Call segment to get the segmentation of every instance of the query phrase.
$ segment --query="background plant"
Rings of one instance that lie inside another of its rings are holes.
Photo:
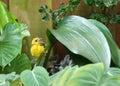
[[[21,54],[20,51],[21,51],[23,34],[24,30],[27,31],[26,29],[22,29],[22,27],[26,27],[15,21],[17,19],[11,15],[8,10],[7,11],[5,6],[2,2],[0,3],[1,9],[1,13],[6,12],[7,14],[2,16],[0,19],[3,19],[7,22],[3,25],[4,24],[0,21],[1,26],[0,45],[1,52],[0,50],[0,57],[4,59],[0,59],[1,65],[1,73],[5,73],[4,74],[0,74],[0,78],[1,80],[0,84],[3,86],[5,85],[10,86],[8,85],[15,86],[41,86],[39,85],[46,86],[56,86],[56,84],[59,86],[80,86],[78,85],[87,86],[92,86],[90,85],[96,86],[100,86],[107,85],[105,86],[113,85],[118,86],[120,85],[119,80],[119,73],[120,71],[118,67],[120,66],[119,61],[120,63],[120,55],[118,46],[116,44],[113,39],[111,34],[108,29],[105,25],[95,20],[89,19],[84,18],[79,16],[69,16],[62,18],[55,24],[56,26],[56,30],[54,29],[50,29],[46,30],[49,41],[46,48],[45,49],[48,53],[41,55],[41,57],[45,57],[45,68],[47,63],[51,49],[57,41],[61,42],[62,44],[68,52],[71,58],[77,66],[72,66],[74,67],[68,67],[61,71],[50,77],[46,71],[43,67],[36,66],[36,64],[32,69],[31,66],[30,61],[25,54]],[[97,63],[95,64],[91,64],[86,66],[80,67],[79,66],[82,62],[82,65],[90,63]],[[113,61],[115,65],[113,66],[116,68],[111,68],[111,61]],[[12,49],[17,49],[15,54]],[[6,17],[12,21],[5,20]],[[38,58],[38,65],[40,63]],[[19,44],[15,41],[18,40]],[[6,57],[9,56],[10,58]]]
[[[54,43],[51,41],[55,40],[58,40],[64,47],[65,45],[65,49],[67,49],[73,61],[78,65],[82,63],[82,64],[86,64],[90,62],[89,61],[94,62],[92,63],[101,62],[104,64],[105,70],[109,70],[109,69],[111,70],[110,66],[114,66],[119,67],[120,54],[119,49],[113,38],[111,34],[105,25],[101,24],[104,23],[104,24],[111,23],[112,23],[110,19],[112,18],[109,16],[106,17],[107,8],[110,7],[109,9],[113,9],[117,4],[120,1],[116,1],[114,4],[114,1],[111,0],[111,2],[107,1],[93,1],[93,3],[89,4],[87,3],[90,3],[90,0],[85,0],[84,2],[88,5],[89,5],[96,9],[96,5],[99,8],[101,13],[99,14],[96,13],[91,15],[90,18],[96,19],[102,22],[102,23],[99,22],[95,20],[89,19],[91,20],[87,20],[81,17],[76,16],[72,16],[66,17],[66,15],[63,15],[62,15],[57,12],[58,10],[48,12],[48,10],[47,8],[43,9],[46,11],[42,12],[43,8],[41,7],[39,11],[41,13],[48,14],[49,16],[49,17],[44,16],[43,19],[48,20],[49,20],[51,14],[53,16],[52,20],[55,21],[54,19],[58,18],[58,22],[54,22],[54,23],[56,30],[47,29],[49,30],[47,32],[48,36],[48,37],[51,43]],[[60,81],[60,86],[68,85],[63,81],[65,81],[69,79],[64,77],[69,76],[70,73],[73,74],[69,71],[73,71],[70,68],[68,72],[65,72],[66,70],[60,74],[60,73],[53,75],[52,79],[53,81],[51,84],[51,86],[56,86],[57,83],[58,85],[58,81]],[[79,80],[83,79],[82,75],[87,75],[88,74],[81,74],[81,79],[79,77],[78,82],[78,84],[76,79],[75,77],[75,81],[74,85],[77,86],[79,86],[81,83],[82,86],[91,85],[91,84],[95,86],[98,84],[101,86],[104,85],[109,85],[114,83],[116,82],[111,83],[110,84],[105,82],[101,83],[97,82],[96,84],[91,82],[87,81],[86,82],[82,81],[80,82]],[[110,81],[114,80],[116,81],[115,76],[114,79],[111,76],[108,78],[107,79],[108,75],[104,75],[107,77],[103,77]],[[66,9],[70,2],[68,4],[64,6],[60,7],[59,11],[63,12],[63,10],[61,8],[66,6]],[[60,80],[57,81],[58,78],[62,77],[61,82]],[[119,84],[117,81],[116,86],[120,85]],[[54,15],[55,12],[57,15],[57,17],[55,16]],[[84,63],[82,58],[87,58],[84,60]],[[62,76],[61,76],[64,72],[66,74]],[[101,39],[102,41],[103,44],[101,44]],[[88,79],[89,75],[87,78],[86,77],[84,78]],[[64,12],[66,14],[66,12],[65,10]],[[118,23],[120,22],[116,22],[114,23]],[[69,12],[71,11],[67,11],[68,13]],[[106,73],[109,72],[109,71],[106,72]],[[79,72],[78,76],[80,74]],[[70,77],[68,78],[72,79]],[[68,84],[69,86],[70,84],[70,83]],[[79,5],[78,3],[77,6]],[[112,17],[114,16],[113,14]],[[112,64],[114,63],[115,65]],[[87,71],[90,69],[86,70]],[[77,78],[77,73],[76,76]],[[94,37],[93,35],[94,33]],[[88,61],[86,60],[90,60]],[[102,81],[104,81],[103,79]],[[103,46],[100,46],[101,45]],[[65,78],[62,78],[63,77]]]
[[[90,18],[98,20],[103,23],[106,24],[111,23],[109,24],[116,23],[120,23],[119,20],[120,15],[116,13],[113,13],[112,15],[111,10],[112,10],[116,7],[120,0],[92,0],[94,1],[88,0],[84,0],[84,3],[89,6],[91,6],[93,10],[91,16],[90,14]],[[99,9],[94,8],[96,7]],[[96,10],[100,9],[99,10],[99,11]]]
[[[120,15],[116,13],[111,13],[111,11],[115,9],[115,8],[119,2],[120,0],[83,0],[84,3],[86,5],[90,6],[92,9],[92,11],[88,18],[95,19],[105,24],[111,24],[120,23]],[[55,24],[59,22],[62,18],[63,17],[73,12],[75,8],[80,7],[80,3],[82,0],[68,0],[68,4],[61,3],[60,6],[60,8],[56,10],[53,11],[51,8],[50,11],[46,5],[45,5],[40,8],[39,12],[45,15],[42,19],[45,21],[48,21],[52,16],[53,23]]]
[[[16,78],[16,74],[11,72],[16,72],[18,74],[20,74],[23,70],[27,69],[31,69],[31,64],[27,56],[27,55],[21,53],[22,45],[22,39],[25,37],[30,35],[29,31],[25,28],[27,28],[27,25],[23,24],[20,24],[20,23],[16,21],[16,19],[8,10],[6,5],[1,1],[0,2],[0,15],[1,13],[0,18],[0,70],[1,68],[0,72],[3,73],[4,73],[8,74],[6,73],[12,73],[13,76],[15,75]],[[9,81],[5,82],[7,83],[3,83],[5,79],[6,79],[6,75],[3,75],[1,74],[1,80],[4,80],[1,83],[2,86],[5,85],[9,86],[10,82],[13,79],[11,75],[11,74],[10,75],[10,77],[7,77],[7,78],[11,80]],[[9,74],[7,75],[9,76]]]

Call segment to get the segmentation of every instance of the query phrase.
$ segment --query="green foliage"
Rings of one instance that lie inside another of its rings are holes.
[[[100,9],[104,9],[106,7],[114,8],[118,3],[120,0],[84,0],[84,2],[86,5],[99,7]]]
[[[103,0],[104,5],[107,7],[112,7],[112,8],[116,6],[120,0]]]
[[[120,66],[119,63],[120,58],[119,49],[115,42],[114,41],[111,34],[105,25],[95,20],[89,20],[82,17],[74,16],[73,16],[65,17],[67,13],[70,12],[79,5],[78,1],[74,0],[69,0],[69,3],[66,5],[63,3],[60,4],[60,9],[53,11],[50,8],[50,11],[46,5],[45,5],[40,8],[39,12],[45,15],[44,17],[43,15],[43,20],[46,21],[50,20],[50,19],[53,14],[53,19],[52,19],[55,25],[57,26],[55,30],[48,29],[47,31],[47,35],[50,42],[50,46],[48,50],[49,53],[51,49],[51,47],[58,41],[62,43],[65,48],[71,52],[76,55],[80,55],[84,57],[92,62],[97,64],[92,64],[81,67],[76,66],[70,67],[66,67],[65,69],[50,77],[51,81],[49,82],[49,78],[47,73],[46,70],[41,67],[34,67],[32,71],[31,70],[27,70],[23,71],[20,75],[20,82],[25,86],[37,86],[41,85],[45,86],[49,86],[50,82],[50,86],[114,86],[119,86],[120,84],[119,79],[120,81],[119,72],[120,74],[120,69],[118,68],[110,68],[111,60],[111,56],[113,61],[116,65],[118,67]],[[85,3],[91,6],[96,6],[98,7],[103,11],[105,11],[107,6],[108,7],[112,8],[119,2],[115,2],[111,0],[111,2],[105,1],[96,0],[92,2],[89,3],[90,0],[85,0]],[[105,13],[103,12],[103,14],[93,14],[91,17],[105,23],[109,23],[109,19],[110,18],[106,17],[106,11]],[[80,64],[81,61],[79,56],[73,57],[75,58],[79,58],[78,60]],[[44,59],[48,59],[48,52],[46,55],[47,57]],[[64,18],[60,16],[64,16],[65,18]],[[96,63],[98,62],[103,62],[101,63]],[[28,81],[29,78],[29,83]]]
[[[91,20],[88,20],[84,18],[76,16],[69,16],[67,17],[66,17],[58,23],[57,29],[55,30],[49,30],[49,35],[47,36],[51,36],[52,35],[55,37],[54,40],[56,39],[60,42],[68,49],[73,53],[81,55],[93,62],[98,61],[96,60],[101,60],[100,62],[104,63],[104,65],[102,64],[93,64],[85,66],[78,68],[78,66],[65,68],[65,69],[52,76],[51,75],[51,79],[50,86],[81,86],[105,86],[119,86],[120,84],[119,82],[120,78],[120,69],[118,68],[108,68],[110,66],[111,58],[111,56],[114,63],[118,67],[120,67],[119,63],[120,59],[120,54],[119,49],[115,42],[114,41],[112,36],[110,32],[106,26],[99,22],[95,20],[89,19]],[[78,59],[80,64],[81,62],[81,60],[79,59]],[[94,57],[96,55],[101,57]],[[80,58],[82,57],[73,57],[76,58]],[[89,49],[90,47],[91,49],[91,50]],[[104,41],[102,40],[105,39]],[[93,53],[93,57],[92,56]],[[51,35],[50,34],[51,32]],[[104,38],[101,38],[102,37]],[[104,44],[101,44],[102,43]],[[106,52],[107,51],[109,52]],[[94,54],[95,52],[95,55]],[[98,52],[98,55],[97,54]],[[106,68],[107,67],[107,70]]]
[[[20,55],[19,55],[13,60],[12,61],[9,66],[8,64],[4,69],[1,69],[0,73],[6,73],[17,72],[15,73],[19,74],[23,71],[27,69],[31,69],[31,63],[27,56],[25,55],[27,54],[22,54]]]
[[[88,17],[94,19],[95,19],[105,24],[111,23],[109,24],[116,23],[120,23],[120,18],[119,14],[115,13],[115,15],[110,13],[110,10],[114,9],[116,6],[120,1],[120,0],[83,0],[86,5],[91,6],[93,11],[92,10],[92,14]],[[51,9],[49,10],[47,6],[47,5],[40,6],[42,7],[40,8],[39,12],[44,15],[42,19],[42,20],[47,21],[49,21],[51,17],[53,22],[56,26],[60,21],[61,20],[62,20],[64,16],[65,18],[66,14],[71,13],[73,12],[75,8],[76,8],[80,5],[80,1],[82,0],[68,0],[68,4],[61,3],[60,6],[60,8],[56,10],[51,10]],[[96,9],[97,8],[99,9]]]
[[[28,27],[24,24],[20,24],[20,23],[16,21],[16,19],[8,10],[5,4],[1,1],[0,2],[0,15],[1,13],[0,18],[0,73],[7,73],[5,74],[0,74],[0,85],[3,86],[10,86],[11,83],[15,81],[15,80],[19,78],[19,75],[16,75],[22,72],[23,70],[27,69],[31,69],[31,64],[27,56],[24,54],[21,55],[22,43],[22,39],[25,37],[30,35],[29,31],[25,28]],[[14,73],[16,72],[17,74]],[[12,86],[14,86],[13,84]],[[18,86],[17,84],[16,86]],[[11,74],[8,74],[9,73]]]
[[[120,23],[120,15],[116,14],[114,15],[112,15],[110,19],[110,23]]]
[[[119,21],[120,19],[118,14],[114,14],[116,15],[110,13],[110,10],[114,9],[116,5],[120,2],[120,0],[84,0],[84,3],[87,5],[91,6],[93,10],[93,12],[90,16],[90,18],[95,19],[105,24],[110,23],[110,24],[115,23],[120,23]],[[95,10],[97,9],[95,7],[99,8],[100,11],[98,12],[97,10],[99,9]]]
[[[49,86],[49,76],[46,70],[42,67],[34,67],[32,71],[28,70],[23,71],[20,76],[21,81],[24,85],[25,86]],[[28,80],[29,80],[29,81],[28,82]]]
[[[110,65],[110,62],[111,56],[109,47],[106,39],[102,32],[93,24],[86,19],[81,17],[75,16],[70,16],[65,18],[58,24],[57,29],[58,30],[50,30],[51,34],[60,42],[72,52],[76,54],[84,56],[84,57],[93,62],[103,62],[107,69]]]
[[[75,8],[79,6],[80,2],[80,0],[69,0],[68,4],[61,3],[60,5],[60,9],[52,11],[54,10],[50,9],[47,9],[49,8],[45,5],[41,6],[41,8],[39,10],[40,13],[45,15],[43,16],[42,20],[44,21],[46,21],[50,20],[51,17],[53,21],[53,23],[56,25],[61,19],[62,21],[62,17],[60,17],[64,15],[65,17],[67,13],[72,12]]]
[[[106,38],[110,48],[111,54],[113,56],[111,56],[114,63],[115,64],[119,67],[120,67],[120,50],[116,43],[115,42],[112,36],[112,35],[106,26],[99,22],[95,20],[90,19],[90,20],[94,25],[98,27],[98,29],[100,29]]]
[[[18,77],[19,79],[19,75],[16,75],[15,72],[11,72],[13,73],[5,74],[0,74],[0,85],[3,86],[10,86],[10,83],[17,79]]]
[[[10,22],[16,22],[15,19],[15,18],[8,10],[6,5],[1,1],[0,2],[0,33],[2,33],[2,31],[5,25]]]
[[[27,26],[28,25],[22,24],[21,24],[17,21],[16,17],[9,12],[6,5],[1,1],[0,2],[0,34],[2,34],[4,27],[6,24],[11,22],[15,24],[20,31],[20,32],[22,36],[22,38],[28,36],[30,36],[30,34],[28,30],[26,30]]]
[[[104,1],[102,0],[84,0],[84,2],[86,5],[99,7],[100,9],[104,9],[105,8]]]
[[[120,69],[116,68],[111,68],[107,70],[106,71],[102,63],[98,63],[96,64],[92,64],[86,65],[82,67],[79,68],[78,66],[70,67],[67,68],[63,70],[52,76],[51,76],[50,80],[51,78],[51,81],[50,86],[119,86],[120,84],[119,79],[120,81]]]
[[[19,28],[21,33],[22,39],[26,37],[29,37],[30,36],[30,32],[26,29],[29,27],[25,24],[21,24],[17,27]]]
[[[18,22],[16,22],[16,18],[14,17],[13,16],[8,10],[5,4],[1,1],[0,2],[0,14],[1,12],[0,19],[0,25],[1,29],[0,30],[1,31],[0,34],[1,32],[0,39],[0,66],[4,68],[7,65],[16,58],[19,53],[21,53],[22,45],[22,39],[25,37],[31,35],[28,33],[30,32],[26,30],[26,26],[25,24],[21,24]]]
[[[90,19],[94,19],[99,21],[103,23],[107,23],[108,22],[108,18],[103,14],[93,13],[95,14],[91,14],[90,17]]]
[[[8,64],[17,56],[20,51],[22,46],[22,42],[21,35],[17,27],[13,24],[10,23],[6,25],[1,36],[0,37],[0,66],[4,67]]]
[[[79,67],[78,65],[71,67],[67,67],[61,71],[54,75],[50,77],[49,76],[46,70],[42,67],[41,67],[34,65],[33,69],[31,71],[31,65],[30,61],[26,55],[25,54],[21,54],[22,44],[22,39],[25,37],[30,35],[25,24],[21,24],[18,22],[16,22],[16,18],[11,15],[4,4],[0,1],[0,10],[1,14],[0,19],[0,59],[1,73],[7,73],[5,74],[0,74],[0,85],[5,86],[119,86],[120,84],[119,79],[120,81],[120,69],[118,68],[110,68],[111,60],[111,56],[114,63],[118,67],[120,67],[120,62],[119,64],[120,58],[120,51],[118,47],[114,41],[111,34],[105,25],[95,20],[89,20],[79,16],[70,16],[63,18],[60,16],[66,16],[67,13],[73,11],[73,9],[79,6],[80,0],[69,0],[69,3],[65,5],[64,3],[60,3],[60,9],[59,9],[55,11],[49,10],[47,6],[46,5],[42,6],[39,12],[45,14],[45,15],[42,20],[48,21],[51,17],[53,14],[53,21],[56,26],[57,24],[56,30],[49,29],[47,30],[47,34],[49,41],[47,46],[45,46],[45,52],[42,56],[46,57],[45,60],[45,64],[43,65],[46,65],[48,60],[49,54],[52,47],[57,41],[61,42],[66,49],[73,53],[76,59],[74,62],[77,61],[78,63],[82,63],[80,59],[84,57],[85,58],[90,61],[97,64],[90,64],[85,66]],[[108,1],[106,0],[102,1],[98,0],[91,2],[91,0],[84,0],[86,4],[93,6],[96,6],[103,10],[107,7],[111,7],[111,8],[118,3],[118,0],[115,2],[112,0],[108,3]],[[109,21],[105,16],[105,15],[100,14],[96,14],[91,17],[98,19],[103,22],[105,23]],[[120,20],[115,20],[111,19],[111,21],[117,22]],[[37,61],[37,65],[39,65],[39,58]],[[118,14],[117,16],[112,16],[119,18]],[[104,21],[102,20],[107,19]],[[2,14],[5,13],[5,15]],[[78,57],[81,56],[80,58]],[[97,63],[100,62],[102,63]]]

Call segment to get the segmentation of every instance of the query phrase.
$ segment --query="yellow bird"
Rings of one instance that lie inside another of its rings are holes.
[[[44,41],[43,43],[42,38],[37,38],[39,37],[35,38],[32,40],[32,43],[31,52],[32,56],[33,56],[37,58],[39,58],[42,52],[43,54],[44,50]]]

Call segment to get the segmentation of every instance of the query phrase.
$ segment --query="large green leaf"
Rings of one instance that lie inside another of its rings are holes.
[[[2,34],[0,36],[0,66],[4,67],[8,64],[17,56],[21,49],[22,43],[21,35],[18,28],[13,24],[10,23],[6,25],[4,29]]]
[[[69,79],[66,86],[99,86],[99,83],[102,76],[104,72],[104,68],[103,64],[97,63],[99,64],[93,64],[84,66],[78,69],[75,73],[75,74],[72,75],[70,79],[69,77]]]
[[[103,62],[106,68],[108,68],[110,65],[111,56],[109,47],[106,39],[102,32],[93,24],[91,22],[84,18],[77,16],[71,16],[64,18],[58,25],[57,30],[50,30],[51,34],[66,47],[72,52],[76,54],[82,55],[83,56],[93,62]]]
[[[5,4],[5,2],[4,4],[1,0],[0,3],[0,29],[3,29],[5,25],[9,22],[13,22],[14,21],[15,23],[15,18],[13,18],[12,14],[8,11],[7,6]]]
[[[66,68],[58,73],[57,74],[54,78],[53,81],[52,79],[50,84],[53,86],[58,86],[59,83],[59,86],[67,86],[67,83],[70,77],[77,71],[78,67],[79,66],[73,66],[75,67],[70,67]]]
[[[112,57],[113,62],[118,66],[120,67],[120,53],[119,48],[115,42],[110,32],[106,26],[99,22],[95,20],[91,20],[91,19],[89,20],[95,25],[102,31],[108,42],[110,49]]]
[[[42,67],[35,67],[32,71],[28,70],[23,71],[20,76],[21,81],[24,85],[25,86],[49,86],[49,76],[46,70]],[[28,80],[29,80],[29,81],[28,82]]]
[[[118,68],[110,68],[109,70],[104,73],[102,79],[101,77],[101,81],[100,86],[120,86],[120,69]]]
[[[10,13],[6,5],[4,5],[6,4],[1,1],[0,2],[0,35],[3,31],[3,29],[6,24],[10,22],[11,22],[15,23],[20,30],[22,37],[23,38],[27,36],[30,36],[30,34],[28,30],[27,29],[27,25],[23,24],[20,24],[20,23],[16,21],[16,17]]]
[[[27,69],[31,69],[31,63],[29,59],[26,54],[21,54],[23,55],[18,55],[11,63],[10,67],[8,68],[9,72],[11,69],[11,72],[14,71],[18,74],[19,74],[23,71]]]
[[[31,69],[31,63],[27,56],[25,55],[27,54],[21,54],[23,55],[19,55],[9,64],[11,65],[6,66],[3,71],[2,68],[0,72],[0,73],[4,73],[17,72],[15,73],[19,74],[23,71],[27,69]]]
[[[59,72],[54,76],[54,80],[51,81],[53,82],[49,85],[54,86],[120,86],[120,69],[114,68],[108,69],[110,70],[105,70],[104,65],[101,63],[98,63],[94,64],[90,64],[79,68],[75,67],[70,67]]]

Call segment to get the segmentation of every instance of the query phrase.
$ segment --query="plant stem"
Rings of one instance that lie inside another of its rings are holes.
[[[39,66],[41,61],[44,56],[45,58],[45,60],[43,66],[43,67],[47,68],[46,67],[48,60],[49,56],[52,46],[49,42],[45,48],[45,50],[40,56],[36,63],[36,66]]]
[[[45,56],[45,60],[43,66],[45,69],[47,66],[47,65],[50,53],[52,46],[52,44],[50,42],[47,47],[45,48],[47,48],[46,51],[47,52]]]
[[[44,56],[44,53],[42,53],[36,63],[36,66],[39,66],[41,61]]]

